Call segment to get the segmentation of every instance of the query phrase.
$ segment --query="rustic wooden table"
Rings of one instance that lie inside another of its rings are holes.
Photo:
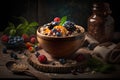
[[[116,68],[118,69],[114,72],[109,74],[95,73],[96,74],[87,73],[79,73],[76,75],[70,74],[72,73],[66,74],[62,74],[50,73],[46,73],[40,72],[36,70],[31,66],[28,64],[26,60],[27,60],[27,58],[25,55],[24,58],[17,61],[19,62],[23,62],[29,65],[30,70],[32,70],[34,72],[39,74],[40,73],[44,73],[42,74],[47,75],[51,78],[54,79],[59,79],[57,80],[64,79],[72,79],[72,80],[76,79],[74,80],[79,79],[94,79],[92,78],[97,79],[101,79],[108,78],[109,79],[110,78],[115,79],[116,78],[120,78],[120,68]],[[26,75],[22,75],[14,74],[9,70],[8,70],[6,66],[5,66],[8,61],[13,60],[10,56],[9,52],[8,54],[3,54],[1,51],[1,50],[3,46],[0,45],[0,79],[36,79],[34,77]],[[22,58],[23,57],[22,54],[18,54],[20,55],[18,56]],[[120,65],[116,65],[116,67],[120,67]]]
[[[64,74],[50,73],[45,73],[35,70],[32,66],[27,63],[27,56],[23,56],[23,54],[17,54],[23,59],[18,60],[18,62],[22,62],[28,65],[30,69],[31,70],[36,73],[38,74],[41,73],[48,76],[52,79],[56,80],[67,79],[65,80],[69,79],[73,80],[86,79],[104,79],[108,78],[106,79],[112,79],[110,78],[115,79],[120,79],[120,65],[116,65],[116,68],[117,70],[113,72],[108,74],[98,73],[93,74],[89,73],[79,73],[76,75],[70,74],[72,73]],[[0,45],[0,79],[26,79],[24,80],[28,79],[26,80],[31,79],[37,79],[35,78],[34,77],[22,74],[23,75],[14,74],[9,70],[7,69],[6,64],[8,61],[13,60],[15,59],[11,58],[9,53],[5,54],[2,53],[2,48],[4,47],[1,43]]]

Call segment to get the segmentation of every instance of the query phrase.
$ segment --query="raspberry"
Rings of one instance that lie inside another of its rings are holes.
[[[28,42],[29,40],[29,36],[27,34],[23,34],[22,37],[24,40],[24,42]]]
[[[3,35],[1,38],[2,41],[4,42],[8,42],[9,38],[7,35]]]
[[[81,61],[85,60],[85,56],[82,54],[80,54],[75,58],[77,62],[81,62]]]
[[[34,37],[33,36],[30,40],[30,42],[34,44],[36,42],[36,38]]]
[[[46,63],[47,61],[47,57],[44,55],[39,55],[38,57],[38,61],[41,63]]]
[[[54,20],[54,22],[59,22],[60,20],[60,18],[59,17],[55,17]]]

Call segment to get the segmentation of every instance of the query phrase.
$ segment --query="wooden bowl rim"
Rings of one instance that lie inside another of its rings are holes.
[[[80,29],[83,31],[80,33],[75,35],[62,37],[52,36],[50,36],[42,35],[39,30],[40,30],[41,26],[39,28],[38,26],[37,33],[37,37],[45,39],[54,40],[69,40],[82,39],[85,35],[85,29],[81,26],[75,25],[81,28]]]

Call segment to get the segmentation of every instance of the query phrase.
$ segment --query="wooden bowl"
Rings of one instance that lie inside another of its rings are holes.
[[[84,28],[80,26],[77,27],[81,27],[80,28],[82,32],[82,33],[79,34],[74,36],[60,37],[47,36],[40,33],[40,26],[37,30],[37,39],[42,48],[53,57],[58,58],[68,58],[73,55],[75,51],[76,52],[82,45],[85,38],[84,32],[85,32]]]

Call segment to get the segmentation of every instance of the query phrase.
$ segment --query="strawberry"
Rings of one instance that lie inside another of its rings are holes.
[[[36,42],[36,38],[34,37],[33,36],[30,40],[31,43],[35,44]]]
[[[46,63],[47,61],[47,57],[44,55],[39,55],[38,57],[38,61],[41,63]]]
[[[24,40],[24,42],[28,42],[29,40],[29,36],[27,34],[23,34],[22,37]]]
[[[54,20],[54,22],[60,22],[60,18],[59,17],[55,17]]]
[[[9,37],[7,35],[3,35],[1,38],[2,41],[4,42],[8,42],[9,41]]]

